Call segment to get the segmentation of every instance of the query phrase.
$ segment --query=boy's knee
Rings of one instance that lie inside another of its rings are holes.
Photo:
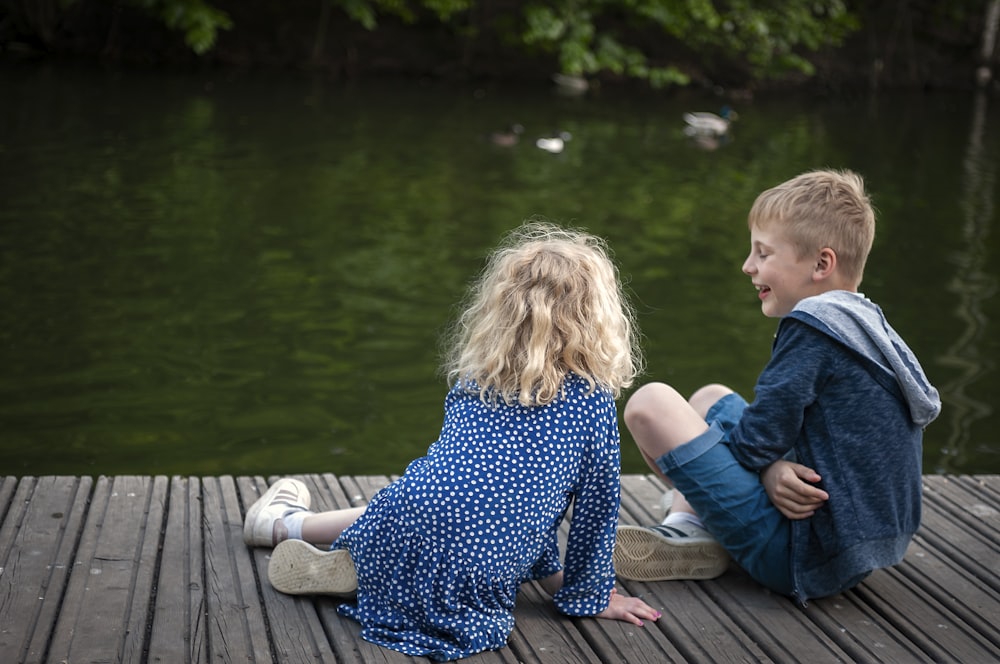
[[[704,417],[712,406],[722,398],[727,395],[733,393],[733,390],[724,385],[712,383],[704,386],[695,391],[688,401],[694,410]]]
[[[672,402],[683,398],[671,387],[663,383],[650,383],[638,388],[627,401],[623,413],[623,418],[626,425],[631,429],[643,426],[654,420],[662,417]]]

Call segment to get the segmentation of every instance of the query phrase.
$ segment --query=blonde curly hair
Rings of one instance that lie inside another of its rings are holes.
[[[532,221],[512,231],[488,259],[484,270],[468,291],[465,307],[448,335],[443,370],[450,384],[458,383],[467,389],[477,390],[484,401],[533,406],[548,404],[561,395],[564,378],[571,371],[587,381],[592,392],[598,385],[618,397],[643,369],[634,311],[622,291],[618,271],[611,259],[605,241],[582,230],[562,228],[546,222]]]

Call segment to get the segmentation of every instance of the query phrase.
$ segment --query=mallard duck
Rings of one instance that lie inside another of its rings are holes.
[[[572,137],[570,133],[566,131],[562,131],[556,135],[548,137],[543,137],[536,140],[536,146],[541,149],[554,154],[562,152],[566,144]]]
[[[684,114],[683,118],[688,125],[685,129],[685,133],[690,136],[721,136],[728,133],[731,123],[739,116],[727,106],[722,108],[719,115],[708,112],[689,112]]]

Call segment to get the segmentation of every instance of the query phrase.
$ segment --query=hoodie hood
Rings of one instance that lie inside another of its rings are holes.
[[[789,315],[815,327],[872,361],[894,376],[908,405],[911,418],[915,424],[924,427],[937,417],[942,407],[937,389],[931,385],[913,352],[889,324],[880,308],[862,294],[839,290],[807,298],[800,301]]]

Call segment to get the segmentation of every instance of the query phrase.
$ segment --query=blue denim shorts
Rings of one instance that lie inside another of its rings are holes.
[[[788,595],[792,594],[791,561],[791,521],[782,515],[769,499],[757,473],[742,466],[734,457],[728,445],[728,436],[738,422],[747,403],[740,395],[733,393],[723,397],[710,408],[706,417],[709,430],[657,459],[657,464],[694,508],[707,528],[754,579],[774,591]]]

